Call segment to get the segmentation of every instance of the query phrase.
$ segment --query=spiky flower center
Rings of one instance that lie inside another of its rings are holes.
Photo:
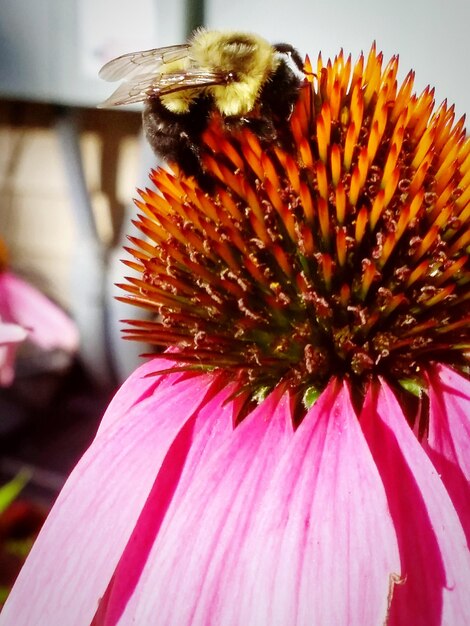
[[[465,371],[468,360],[470,316],[469,296],[470,141],[466,139],[463,119],[454,124],[454,110],[445,103],[434,113],[433,92],[428,88],[419,97],[412,94],[413,72],[397,87],[398,60],[394,57],[382,71],[382,57],[372,49],[366,64],[362,55],[354,66],[340,55],[325,67],[319,59],[315,80],[303,83],[292,117],[285,121],[285,138],[271,146],[246,128],[228,130],[215,114],[203,138],[202,157],[206,172],[217,181],[211,193],[205,193],[192,178],[160,169],[151,176],[159,192],[145,190],[137,203],[142,212],[137,224],[148,240],[132,239],[135,262],[129,263],[141,276],[129,279],[127,300],[149,308],[157,316],[150,322],[132,322],[127,335],[164,347],[177,346],[167,356],[185,367],[224,368],[254,395],[283,381],[301,396],[311,389],[321,391],[332,376],[349,377],[358,389],[372,377],[383,375],[390,383],[406,387],[422,384],[423,373],[432,361],[447,362]]]

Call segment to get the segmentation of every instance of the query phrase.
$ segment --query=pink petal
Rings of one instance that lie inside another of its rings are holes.
[[[290,624],[302,625],[323,624],[330,626],[356,625],[367,626],[382,624],[386,616],[390,576],[399,572],[399,556],[394,531],[380,478],[361,431],[347,389],[333,381],[312,408],[299,428],[279,464],[259,509],[260,513],[250,539],[245,557],[252,553],[257,557],[244,587],[253,590],[251,596],[241,598],[243,615],[246,623],[252,614],[254,623],[279,625]]]
[[[148,624],[157,616],[160,623],[178,626],[201,625],[290,624],[342,624],[376,625],[383,622],[386,613],[390,573],[398,572],[399,556],[380,479],[360,430],[346,390],[338,392],[332,385],[317,403],[296,433],[292,432],[289,399],[275,392],[253,412],[219,448],[215,447],[175,498],[152,548],[138,584],[118,623],[118,615],[96,624]]]
[[[134,405],[124,419],[117,419],[97,437],[72,474],[60,495],[24,567],[0,617],[0,624],[16,626],[39,624],[50,626],[71,626],[89,624],[105,591],[154,484],[155,479],[168,451],[179,432],[214,385],[214,376],[196,376],[178,382]],[[142,383],[141,375],[134,375],[135,393],[139,398]]]
[[[390,626],[408,624],[415,626],[460,625],[470,623],[470,595],[468,591],[470,579],[470,560],[462,527],[451,501],[435,469],[407,423],[399,404],[388,386],[383,382],[380,389],[369,393],[361,415],[361,423],[384,484],[397,534],[402,562],[402,582],[394,586],[389,622]]]
[[[149,360],[136,370],[121,386],[118,393],[112,398],[107,410],[102,419],[98,428],[98,435],[110,426],[114,425],[116,421],[127,419],[127,413],[136,405],[148,398],[153,396],[159,389],[174,385],[176,381],[186,378],[188,374],[173,374],[169,376],[156,374],[160,371],[167,370],[173,363],[163,358],[158,357]]]
[[[76,351],[79,339],[77,330],[75,325],[65,313],[35,288],[10,272],[0,272],[0,317],[7,321],[15,322],[28,329],[31,340],[44,349],[62,348],[72,352]]]
[[[280,392],[275,392],[227,437],[210,441],[202,430],[194,442],[195,449],[209,445],[197,468],[190,467],[182,481],[152,548],[138,584],[118,624],[150,624],[156,614],[162,624],[229,624],[228,618],[235,605],[229,598],[233,593],[232,575],[238,563],[239,551],[258,501],[282,451],[287,437],[292,435],[291,419],[288,396],[281,399]],[[113,618],[96,624],[116,624],[117,615]]]
[[[193,483],[201,484],[199,473],[206,462],[231,436],[233,431],[233,416],[234,402],[226,402],[231,389],[225,388],[202,405],[192,420],[188,421],[173,443],[166,459],[162,466],[133,533],[128,543],[95,618],[93,625],[125,623],[127,619],[122,615],[142,593],[138,590],[142,583],[148,564],[152,562],[152,554],[161,534],[169,533],[173,545],[177,546],[184,540],[180,536],[173,520],[176,511],[180,512],[180,503]],[[159,588],[162,594],[166,595],[166,583]],[[157,591],[152,591],[151,597],[155,598]],[[179,479],[176,486],[175,475]],[[208,485],[203,485],[205,493]],[[161,606],[157,611],[161,616]],[[144,608],[148,604],[144,600]]]
[[[443,482],[452,499],[466,532],[467,542],[470,547],[470,382],[466,379],[448,367],[439,366],[430,374],[430,386],[429,390],[430,408],[429,432],[427,440],[427,451]]]

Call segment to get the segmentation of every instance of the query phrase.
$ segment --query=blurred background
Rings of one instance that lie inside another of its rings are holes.
[[[132,233],[133,199],[136,187],[145,187],[149,169],[157,164],[141,135],[139,109],[103,110],[95,107],[112,92],[112,87],[97,78],[98,70],[106,61],[125,52],[181,43],[196,26],[257,32],[273,42],[290,42],[314,62],[320,50],[324,61],[342,50],[356,58],[361,51],[367,52],[374,41],[386,60],[398,53],[402,80],[410,69],[416,70],[415,91],[434,85],[437,105],[445,98],[455,105],[457,118],[470,110],[468,25],[470,21],[469,0],[355,0],[290,0],[286,3],[263,0],[121,0],[0,0],[0,237],[8,248],[9,269],[24,278],[60,306],[77,326],[80,338],[79,351],[59,357],[26,347],[19,351],[15,381],[7,388],[0,389],[0,482],[5,483],[26,467],[28,478],[22,497],[45,513],[77,460],[93,437],[101,415],[117,386],[137,367],[146,348],[121,340],[119,320],[139,315],[138,311],[113,299],[119,293],[114,284],[121,281],[126,272],[120,261],[126,234]],[[6,533],[0,522],[0,543]]]

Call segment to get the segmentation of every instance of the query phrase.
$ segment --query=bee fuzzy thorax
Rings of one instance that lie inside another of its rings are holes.
[[[237,32],[224,32],[200,30],[195,33],[191,47],[192,53],[197,64],[202,67],[209,67],[231,77],[226,84],[216,85],[208,89],[214,100],[214,104],[221,114],[227,116],[236,116],[248,114],[254,107],[258,98],[263,85],[274,72],[279,64],[279,60],[273,47],[268,41],[256,35]]]
[[[210,67],[220,65],[220,69],[230,68],[237,72],[248,74],[255,71],[259,67],[268,67],[271,59],[274,55],[273,47],[268,41],[258,35],[232,31],[209,31],[200,29],[195,32],[191,44],[191,50],[194,57],[201,65]]]

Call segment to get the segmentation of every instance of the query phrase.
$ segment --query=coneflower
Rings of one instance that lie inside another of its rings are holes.
[[[426,386],[426,374],[432,362],[446,363],[465,371],[469,346],[470,309],[467,300],[470,199],[470,142],[466,141],[463,119],[454,124],[454,111],[444,103],[433,115],[433,93],[429,88],[419,97],[412,95],[413,76],[411,72],[398,90],[396,78],[398,63],[394,57],[383,71],[382,58],[372,50],[365,68],[362,56],[353,68],[341,55],[325,68],[319,61],[317,90],[305,83],[290,122],[290,146],[265,146],[248,130],[227,134],[215,118],[204,138],[203,159],[207,172],[217,179],[219,185],[209,197],[190,179],[161,170],[151,175],[158,192],[146,190],[137,204],[142,213],[137,224],[148,240],[132,239],[137,262],[130,264],[141,276],[131,281],[129,300],[159,314],[155,322],[134,322],[127,335],[163,346],[178,346],[168,357],[187,367],[227,370],[252,399],[284,383],[296,399],[300,420],[311,395],[319,394],[334,375],[350,381],[355,394],[364,395],[371,380],[381,376],[407,398]]]
[[[145,237],[132,239],[133,268],[141,277],[128,280],[125,299],[155,313],[153,321],[129,322],[126,335],[168,349],[132,375],[111,404],[95,440],[65,486],[0,618],[0,624],[89,624],[250,625],[464,625],[470,623],[470,444],[470,384],[468,377],[470,306],[470,146],[462,119],[455,122],[453,108],[444,103],[435,111],[432,89],[415,96],[412,71],[398,87],[396,57],[385,66],[373,47],[366,62],[340,56],[325,66],[320,59],[301,89],[293,112],[277,142],[269,145],[246,126],[229,129],[215,113],[204,135],[200,157],[212,184],[209,192],[174,168],[151,173],[156,189],[140,192],[138,226]]]

